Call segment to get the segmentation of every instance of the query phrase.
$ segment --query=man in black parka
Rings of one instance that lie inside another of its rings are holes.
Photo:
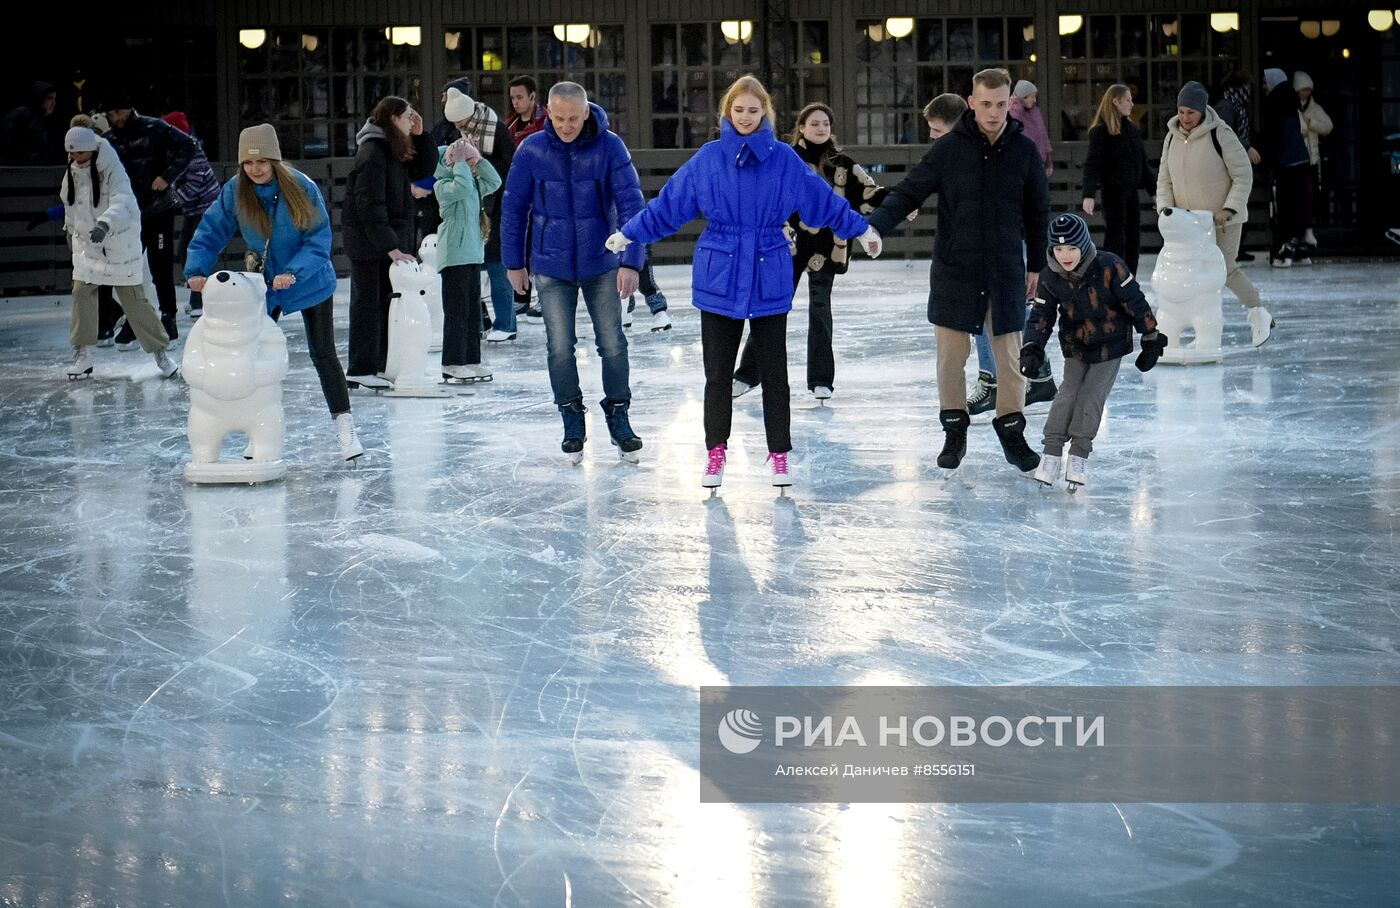
[[[1008,461],[1023,471],[1035,470],[1040,459],[1024,441],[1025,380],[1019,372],[1018,357],[1027,301],[1036,297],[1039,271],[1044,267],[1049,209],[1048,187],[1041,158],[1032,140],[1022,134],[1021,125],[1009,117],[1010,81],[1004,70],[988,69],[974,75],[970,107],[947,136],[932,144],[921,160],[868,220],[882,235],[901,226],[906,215],[938,192],[938,225],[933,252],[928,317],[935,327],[940,418],[946,441],[938,460],[939,467],[956,469],[965,453],[968,425],[964,371],[974,335],[987,325],[1000,378],[994,427]]]

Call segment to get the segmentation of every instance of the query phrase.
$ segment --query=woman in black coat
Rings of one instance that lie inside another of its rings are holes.
[[[1155,178],[1147,162],[1141,133],[1130,118],[1134,103],[1130,87],[1116,83],[1105,92],[1091,125],[1088,153],[1083,173],[1082,208],[1087,215],[1095,212],[1094,194],[1102,190],[1105,233],[1103,249],[1114,253],[1126,261],[1131,272],[1138,273],[1140,247],[1141,200],[1139,190],[1155,191]]]
[[[433,176],[438,159],[431,136],[424,134],[422,117],[402,98],[391,96],[381,99],[357,135],[358,148],[353,168],[348,178],[342,218],[344,248],[351,261],[351,283],[348,385],[382,389],[393,387],[381,374],[386,364],[389,303],[392,290],[388,272],[394,261],[415,262],[413,182]]]

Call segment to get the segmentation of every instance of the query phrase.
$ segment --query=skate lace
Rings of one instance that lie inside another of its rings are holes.
[[[784,475],[788,474],[788,454],[785,452],[771,452],[768,457],[773,466],[773,473],[776,475]]]
[[[988,398],[992,390],[993,386],[979,382],[975,391],[969,399],[971,403],[979,403]]]
[[[343,446],[349,446],[357,440],[356,429],[353,423],[348,423],[340,422],[337,426],[337,434],[339,442]]]
[[[706,475],[716,475],[720,474],[724,466],[726,458],[726,444],[720,444],[708,450],[708,459],[706,471]]]

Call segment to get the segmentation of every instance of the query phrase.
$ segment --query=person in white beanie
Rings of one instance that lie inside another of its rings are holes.
[[[1263,103],[1262,140],[1264,155],[1273,180],[1274,213],[1270,258],[1273,267],[1292,266],[1306,226],[1303,212],[1310,168],[1308,148],[1301,125],[1298,96],[1284,70],[1271,68],[1265,71],[1265,84],[1268,90]]]
[[[1331,118],[1313,96],[1314,82],[1307,72],[1298,71],[1294,74],[1292,86],[1298,97],[1300,128],[1308,153],[1308,167],[1304,183],[1302,212],[1304,231],[1295,243],[1294,255],[1297,262],[1310,264],[1310,254],[1317,248],[1317,241],[1313,231],[1314,221],[1314,201],[1321,159],[1320,152],[1320,138],[1331,134],[1334,127]]]
[[[141,214],[128,177],[113,147],[87,127],[73,127],[66,133],[64,145],[70,161],[60,189],[65,215],[65,227],[73,257],[73,310],[70,337],[74,355],[66,373],[71,380],[92,376],[94,364],[93,348],[98,340],[98,287],[104,285],[112,286],[141,347],[153,355],[162,378],[172,377],[178,368],[165,354],[170,339],[145,292],[145,262],[141,241]]]
[[[1021,123],[1024,134],[1034,142],[1041,157],[1047,178],[1054,174],[1053,151],[1043,110],[1038,106],[1038,88],[1028,80],[1023,79],[1016,82],[1008,110],[1009,115]]]

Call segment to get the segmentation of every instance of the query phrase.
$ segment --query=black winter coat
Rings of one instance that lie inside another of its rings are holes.
[[[183,175],[201,149],[196,140],[186,133],[158,118],[142,115],[133,110],[122,128],[111,130],[106,137],[116,149],[130,180],[142,214],[147,215],[175,207],[180,202],[172,187]],[[151,185],[157,177],[163,178],[168,185],[164,191],[155,191]]]
[[[1141,133],[1129,117],[1122,117],[1118,136],[1111,135],[1106,125],[1101,123],[1090,130],[1088,150],[1083,173],[1082,198],[1092,198],[1100,188],[1107,195],[1122,196],[1144,189],[1155,194],[1157,177],[1152,171],[1146,157]]]
[[[933,193],[938,192],[938,227],[934,244],[927,318],[935,325],[974,334],[981,331],[990,307],[995,335],[1021,331],[1025,323],[1025,274],[1040,271],[1045,264],[1049,209],[1048,187],[1041,156],[1033,141],[1022,133],[1021,123],[1009,118],[1004,130],[994,145],[977,128],[974,113],[968,110],[948,135],[934,143],[900,184],[891,189],[883,204],[868,220],[882,235],[902,227],[906,215]]]
[[[352,171],[348,177],[341,221],[345,252],[350,258],[360,260],[379,260],[395,249],[416,255],[414,237],[414,202],[411,191],[411,183],[434,175],[438,159],[431,135],[410,136],[415,152],[415,156],[403,163],[393,158],[383,132],[367,123],[357,137],[359,144]]]
[[[1052,261],[1040,273],[1039,293],[1024,332],[1024,341],[1044,347],[1053,331],[1058,316],[1061,351],[1066,359],[1074,359],[1091,364],[1109,361],[1130,354],[1134,347],[1132,333],[1134,326],[1143,335],[1157,330],[1157,323],[1138,283],[1122,259],[1107,251],[1100,250],[1081,276],[1067,275]]]

